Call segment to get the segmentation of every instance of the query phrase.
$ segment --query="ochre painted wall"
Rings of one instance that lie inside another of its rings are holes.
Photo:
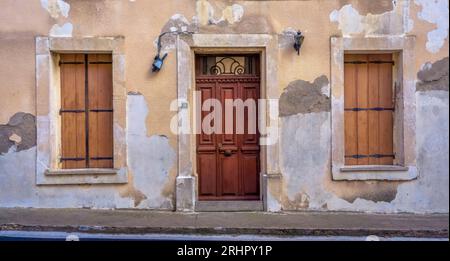
[[[448,212],[448,128],[448,1],[406,0],[308,0],[290,1],[160,0],[2,0],[0,4],[0,125],[0,207],[74,207],[174,209],[175,180],[177,169],[177,136],[170,131],[170,120],[175,114],[169,110],[170,103],[177,97],[176,56],[174,41],[170,36],[163,41],[163,50],[169,54],[161,71],[151,74],[151,66],[156,50],[156,40],[159,34],[172,28],[192,30],[199,33],[234,34],[260,33],[277,35],[279,39],[278,85],[281,94],[289,84],[329,89],[330,73],[330,36],[362,37],[416,35],[415,71],[423,75],[416,80],[424,82],[416,95],[416,139],[417,165],[420,172],[418,180],[401,182],[385,181],[332,181],[330,170],[330,108],[326,107],[312,112],[301,110],[296,114],[281,117],[282,128],[280,133],[283,186],[280,196],[283,210],[336,210],[386,212]],[[20,112],[32,118],[36,113],[35,36],[125,36],[126,86],[128,93],[128,130],[137,135],[128,135],[130,175],[128,184],[119,185],[35,186],[35,156],[36,150],[32,127]],[[300,56],[296,55],[292,45],[290,32],[301,29],[306,37]],[[10,129],[17,125],[20,133],[29,145],[20,147],[21,141],[10,141]]]

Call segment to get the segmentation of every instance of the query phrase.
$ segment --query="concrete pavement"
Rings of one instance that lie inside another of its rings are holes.
[[[166,234],[162,233],[154,234],[116,234],[94,233],[69,232],[47,231],[43,232],[39,231],[11,231],[0,231],[0,241],[27,241],[31,240],[36,241],[44,240],[59,241],[96,241],[100,240],[105,241],[117,240],[124,241],[198,241],[434,241],[448,241],[448,238],[400,237],[380,237],[372,235],[366,236],[294,236],[250,235],[215,235],[193,234]]]
[[[389,238],[398,237],[431,238],[448,238],[449,214],[420,215],[406,214],[372,214],[337,212],[298,212],[278,213],[256,212],[213,212],[191,213],[168,212],[139,210],[103,210],[81,209],[34,209],[12,208],[0,208],[0,231],[50,231],[92,233],[115,234],[186,234],[223,235],[227,234],[242,235],[262,235],[307,237],[311,236],[320,237],[340,236],[347,237],[365,237],[369,235],[376,235]]]

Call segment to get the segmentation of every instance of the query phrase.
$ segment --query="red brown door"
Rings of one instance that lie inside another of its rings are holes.
[[[259,186],[260,159],[259,134],[257,128],[257,104],[259,97],[260,81],[258,76],[246,66],[241,73],[225,73],[218,71],[205,75],[197,74],[196,89],[200,93],[202,104],[210,99],[216,99],[220,104],[222,109],[216,112],[214,108],[208,111],[202,111],[201,118],[202,122],[210,113],[215,113],[215,120],[222,120],[220,131],[211,132],[207,129],[202,129],[201,133],[197,135],[197,167],[199,178],[199,200],[258,200],[260,196]],[[225,100],[243,102],[244,106],[239,107],[234,106],[232,110],[232,117],[226,118],[226,111]],[[229,126],[230,131],[226,131],[225,126]],[[212,120],[212,126],[218,126]],[[243,124],[238,124],[241,119]],[[215,57],[216,61],[221,59]],[[245,62],[249,62],[246,58]]]

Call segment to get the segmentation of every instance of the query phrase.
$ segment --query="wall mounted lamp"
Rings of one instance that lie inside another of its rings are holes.
[[[294,36],[294,46],[293,46],[295,50],[296,50],[298,55],[300,54],[300,50],[302,46],[305,36],[303,35],[301,31],[297,31],[297,32]]]
[[[166,58],[168,54],[166,52],[165,54],[161,56],[161,47],[162,49],[161,39],[164,35],[169,34],[173,34],[177,35],[182,34],[192,34],[195,32],[183,31],[182,32],[176,31],[173,31],[169,32],[165,32],[161,33],[158,37],[157,48],[157,53],[152,64],[152,72],[156,72],[160,71]]]

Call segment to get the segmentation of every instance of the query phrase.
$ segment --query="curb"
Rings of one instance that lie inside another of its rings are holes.
[[[447,229],[437,230],[419,230],[407,229],[409,230],[393,229],[384,230],[380,229],[310,229],[276,228],[233,228],[211,227],[119,227],[97,226],[52,226],[32,225],[10,224],[0,224],[0,231],[12,230],[17,231],[33,231],[56,232],[75,232],[90,233],[94,234],[98,233],[109,234],[153,234],[157,233],[172,234],[191,234],[214,235],[225,235],[229,234],[250,235],[294,236],[362,236],[375,235],[385,237],[404,237],[427,238],[449,238],[449,232]]]

